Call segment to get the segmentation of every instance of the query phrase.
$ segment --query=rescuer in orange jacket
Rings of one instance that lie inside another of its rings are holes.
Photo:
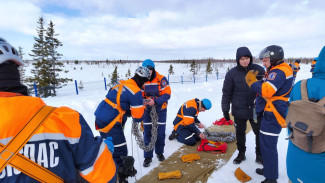
[[[21,154],[55,174],[66,182],[78,182],[80,175],[89,182],[116,182],[116,167],[107,145],[100,138],[94,137],[90,128],[81,114],[74,110],[67,107],[57,107],[49,116],[20,151]],[[27,87],[21,84],[18,67],[23,65],[23,61],[19,56],[17,50],[0,37],[0,114],[1,118],[0,129],[0,140],[1,146],[6,146],[40,109],[46,105],[41,98],[28,96]],[[38,182],[36,180],[22,172],[8,165],[0,173],[0,182],[20,182],[25,183]],[[1,159],[3,154],[0,154]]]
[[[100,133],[101,137],[104,139],[111,137],[113,138],[114,148],[114,152],[113,157],[118,167],[118,172],[119,182],[127,182],[127,177],[136,175],[136,170],[134,169],[133,164],[129,164],[126,167],[124,161],[133,161],[134,163],[134,158],[131,156],[127,156],[128,152],[127,145],[123,130],[125,124],[128,117],[132,116],[133,122],[141,122],[143,118],[144,110],[143,100],[142,95],[141,88],[145,82],[149,79],[151,75],[149,69],[145,67],[140,67],[135,71],[135,75],[130,79],[123,81],[123,80],[117,85],[111,88],[110,89],[105,98],[98,106],[95,112],[96,120],[95,118],[96,128]],[[123,160],[123,156],[129,159],[130,160]]]
[[[293,80],[293,72],[289,65],[283,62],[284,55],[282,47],[275,45],[271,45],[262,50],[259,57],[263,61],[263,65],[267,68],[267,73],[263,80],[258,81],[256,78],[257,72],[249,71],[246,76],[246,81],[253,91],[259,94],[259,96],[256,100],[256,110],[262,117],[259,138],[260,136],[260,146],[263,162],[263,169],[256,169],[256,173],[262,175],[266,178],[262,183],[276,183],[278,178],[278,161],[277,146],[278,138],[282,128],[286,127],[285,119],[288,106],[288,100],[292,86]]]
[[[158,73],[155,69],[155,65],[153,61],[149,59],[143,60],[142,66],[147,68],[151,70],[152,75],[148,82],[143,85],[142,90],[143,97],[149,101],[145,105],[147,106],[144,115],[143,123],[144,131],[144,141],[146,146],[150,143],[152,135],[151,133],[152,127],[152,122],[150,114],[153,105],[155,105],[158,118],[157,140],[154,149],[156,154],[159,161],[163,161],[165,158],[163,154],[164,153],[165,141],[166,122],[167,114],[167,105],[171,95],[171,90],[168,81],[166,77]],[[144,157],[145,159],[143,165],[144,167],[148,167],[152,161],[153,154],[153,150],[146,152],[144,150]]]

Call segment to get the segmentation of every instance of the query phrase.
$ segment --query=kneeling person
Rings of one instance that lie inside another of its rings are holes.
[[[204,128],[204,125],[197,119],[199,112],[203,112],[210,109],[212,105],[210,100],[208,99],[203,99],[201,102],[199,99],[195,98],[195,99],[190,100],[183,104],[181,108],[180,108],[174,121],[173,122],[174,126],[174,130],[172,133],[169,138],[171,140],[175,138],[177,138],[178,141],[187,145],[194,146],[198,140],[206,138],[204,134],[200,132],[200,130],[196,127],[203,128]]]

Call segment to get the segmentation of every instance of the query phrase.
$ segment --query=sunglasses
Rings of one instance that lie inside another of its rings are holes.
[[[153,70],[155,68],[149,65],[146,67],[150,70]]]

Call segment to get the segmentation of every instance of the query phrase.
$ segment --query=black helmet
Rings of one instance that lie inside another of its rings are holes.
[[[269,57],[270,59],[271,64],[274,64],[281,60],[283,60],[284,56],[284,53],[282,47],[276,45],[273,45],[269,46],[265,48],[260,52],[259,59],[261,59]]]
[[[300,63],[302,61],[299,59],[294,62]]]

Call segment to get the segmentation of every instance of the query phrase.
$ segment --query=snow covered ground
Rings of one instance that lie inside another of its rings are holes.
[[[59,90],[58,96],[43,99],[48,105],[57,106],[68,106],[80,112],[85,118],[95,135],[99,135],[94,126],[94,112],[99,104],[104,98],[107,92],[104,88],[103,77],[111,74],[114,68],[112,65],[87,65],[83,64],[75,65],[71,63],[64,68],[70,72],[63,75],[79,81],[82,80],[85,88],[76,95],[73,82]],[[197,82],[187,82],[183,84],[171,82],[170,84],[172,92],[171,99],[169,100],[167,118],[166,137],[170,134],[173,127],[172,123],[180,106],[186,101],[190,99],[197,98],[201,99],[208,98],[212,101],[213,106],[210,110],[199,114],[199,118],[206,126],[210,126],[217,119],[222,118],[221,103],[223,79],[218,80],[215,78]],[[237,167],[242,167],[240,168],[253,178],[250,182],[261,182],[265,178],[256,174],[255,169],[262,166],[255,163],[255,138],[252,130],[247,136],[247,145],[246,161],[239,165],[234,165],[232,162],[238,152],[235,152],[231,159],[221,168],[212,174],[207,182],[222,182],[226,183],[238,182],[234,176],[234,172]],[[135,168],[139,171],[135,178],[129,178],[129,182],[135,182],[155,167],[159,165],[158,159],[154,157],[150,167],[146,168],[142,167],[143,159],[143,152],[137,145],[131,134],[131,119],[128,119],[124,130],[127,140],[129,155],[133,155],[135,159]],[[287,142],[285,139],[287,135],[286,130],[282,130],[279,139],[278,147],[279,161],[279,170],[280,176],[277,182],[288,182],[286,171],[286,163]],[[175,140],[170,141],[166,138],[165,155],[166,159],[182,145]],[[181,74],[189,75],[189,64],[173,64],[174,70],[176,74],[175,78],[179,78]],[[311,77],[310,68],[310,64],[302,64],[301,69],[298,73],[296,81]],[[130,67],[132,75],[138,64],[127,64],[122,66],[119,65],[118,72],[122,78]],[[157,71],[164,75],[167,75],[170,64],[156,63],[156,67]],[[220,73],[225,73],[228,67],[233,67],[234,63],[214,65],[212,69],[218,68]],[[205,77],[204,71],[206,66],[202,64],[200,73]],[[26,69],[26,75],[29,75],[31,66],[30,64]]]

